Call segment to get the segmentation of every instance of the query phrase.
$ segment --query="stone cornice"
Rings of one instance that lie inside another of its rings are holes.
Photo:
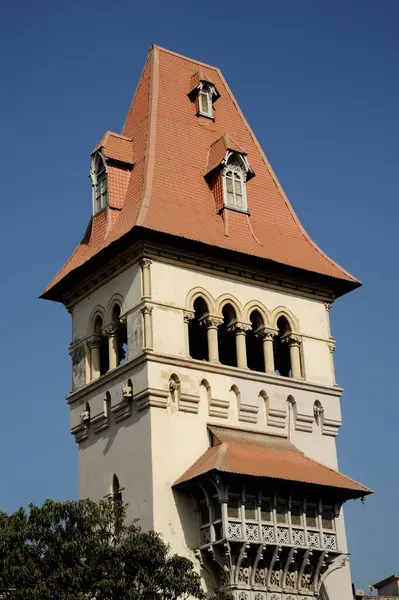
[[[188,358],[165,355],[151,351],[146,354],[147,360],[181,367],[191,369],[220,374],[225,376],[252,380],[269,384],[276,385],[298,389],[319,394],[339,397],[342,395],[343,389],[337,386],[320,384],[315,382],[294,379],[277,375],[269,375],[265,373],[235,367],[231,367],[217,363],[212,363]]]
[[[80,283],[72,287],[69,293],[64,295],[64,303],[68,310],[72,309],[75,304],[125,270],[135,264],[139,264],[143,260],[156,260],[189,268],[199,271],[213,274],[217,271],[218,276],[246,283],[255,284],[270,289],[274,289],[288,293],[327,302],[330,305],[335,298],[330,290],[305,281],[300,281],[300,276],[293,278],[281,274],[267,273],[264,269],[260,269],[246,265],[238,266],[226,260],[213,261],[203,255],[193,252],[187,252],[158,244],[145,242],[138,242],[108,262],[93,275],[88,276]]]

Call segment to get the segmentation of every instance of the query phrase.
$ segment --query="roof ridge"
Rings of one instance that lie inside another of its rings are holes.
[[[147,141],[145,155],[144,177],[143,188],[138,213],[135,225],[144,225],[145,219],[151,198],[153,175],[155,160],[155,148],[157,117],[157,109],[159,86],[159,55],[158,48],[154,45],[150,50],[151,63],[150,68],[149,107],[149,111],[147,135]]]
[[[279,181],[264,152],[240,107],[227,82],[219,68],[217,68],[218,74],[225,86],[228,94],[229,94],[235,107],[242,119],[260,154],[260,155],[269,171],[274,183],[281,194],[293,219],[299,230],[308,242],[326,259],[342,273],[349,277],[352,281],[360,283],[358,279],[356,278],[337,263],[321,250],[321,248],[313,241],[300,222],[292,206]]]
[[[186,56],[174,51],[155,44],[154,44],[150,47],[150,51],[155,48],[160,51],[165,52],[172,55],[180,58],[192,63],[208,68],[218,71],[219,71],[218,67],[215,66]]]

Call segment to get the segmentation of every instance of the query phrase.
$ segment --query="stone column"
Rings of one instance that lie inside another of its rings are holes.
[[[301,369],[300,352],[301,336],[290,333],[281,341],[287,342],[289,346],[291,367],[291,372],[292,378],[298,379],[302,379]]]
[[[88,346],[90,350],[90,381],[94,380],[100,377],[101,372],[100,351],[101,336],[97,335],[94,335],[87,340]]]
[[[143,315],[144,323],[144,350],[152,350],[153,348],[152,324],[152,320],[151,316],[153,307],[149,305],[145,305],[140,309]]]
[[[331,337],[329,340],[328,345],[330,352],[331,360],[332,380],[333,385],[336,385],[335,367],[333,353],[335,352],[336,346],[334,338]]]
[[[275,374],[274,355],[273,339],[277,333],[275,330],[267,328],[268,327],[263,327],[254,333],[255,335],[260,338],[263,342],[264,361],[265,367],[265,372],[268,374]]]
[[[142,277],[142,299],[151,299],[151,282],[150,265],[152,264],[152,260],[144,257],[141,261]]]
[[[222,323],[222,319],[208,315],[201,319],[201,323],[205,326],[207,330],[208,348],[208,354],[209,362],[219,362],[218,342],[217,327]]]
[[[102,330],[104,335],[108,336],[109,360],[109,370],[113,369],[117,367],[119,363],[118,336],[118,333],[120,325],[117,323],[111,323]]]
[[[188,358],[190,356],[189,335],[189,324],[190,320],[194,319],[195,315],[196,314],[192,311],[184,311],[184,318],[185,340],[185,354]]]
[[[242,323],[236,323],[230,327],[229,330],[234,331],[235,335],[236,345],[237,367],[242,368],[247,368],[246,340],[246,332],[251,330],[251,325]]]

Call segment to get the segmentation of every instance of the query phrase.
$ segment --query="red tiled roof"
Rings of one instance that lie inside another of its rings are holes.
[[[92,155],[100,149],[103,149],[105,157],[129,164],[133,164],[133,148],[132,139],[113,132],[107,131],[103,137],[93,150]]]
[[[214,142],[210,147],[209,152],[209,156],[206,170],[206,174],[210,173],[213,170],[220,165],[225,157],[228,150],[236,152],[242,154],[247,154],[231,137],[227,132],[221,137]]]
[[[197,88],[200,82],[202,81],[214,84],[214,82],[210,76],[206,73],[202,67],[201,67],[192,75],[191,79],[189,89],[190,92]]]
[[[99,252],[133,230],[136,226],[221,248],[330,277],[331,285],[346,283],[348,290],[360,284],[357,280],[323,253],[303,229],[254,135],[221,73],[217,68],[206,65],[153,45],[150,51],[121,135],[108,133],[101,143],[112,158],[133,160],[134,166],[131,172],[119,213],[104,237],[87,237],[43,292],[44,297],[60,300],[56,286],[68,275],[86,263]],[[249,164],[256,175],[246,186],[250,216],[225,210],[228,226],[216,211],[213,194],[204,177],[213,144],[224,137],[226,132],[230,132],[236,145],[246,151]],[[195,105],[187,95],[195,70],[205,68],[209,78],[221,95],[214,107],[214,120],[197,117]]]
[[[214,445],[210,448],[176,481],[175,486],[185,483],[201,475],[214,470],[221,472],[277,479],[342,489],[349,496],[354,498],[373,493],[370,489],[350,478],[308,457],[300,451],[286,439],[268,435],[210,426]]]

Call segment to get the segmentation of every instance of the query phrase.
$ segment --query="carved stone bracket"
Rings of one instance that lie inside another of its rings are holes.
[[[195,318],[195,314],[194,311],[184,311],[183,315],[184,317],[184,322],[186,323],[190,323],[188,322]]]
[[[237,334],[244,334],[249,331],[251,331],[252,327],[251,324],[244,323],[240,322],[236,322],[234,323],[228,327],[228,332],[233,332]]]
[[[336,349],[336,343],[334,338],[330,338],[328,342],[328,346],[331,353],[334,353]]]

